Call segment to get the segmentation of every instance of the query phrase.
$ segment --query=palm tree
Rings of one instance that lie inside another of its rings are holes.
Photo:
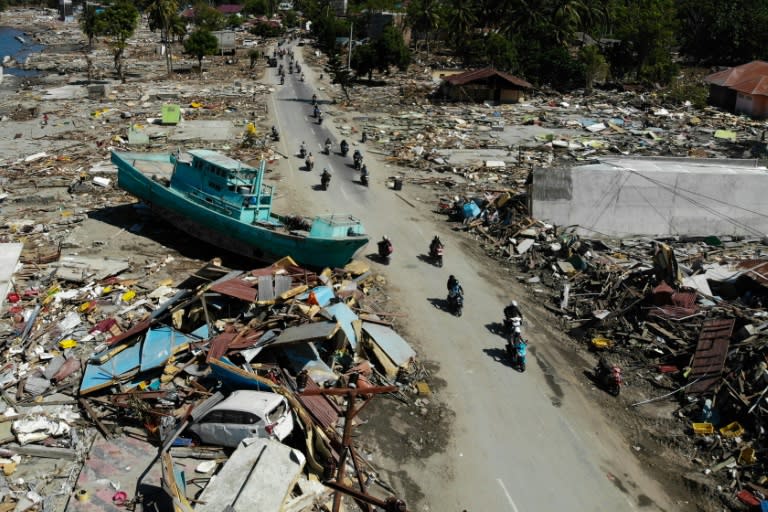
[[[476,27],[477,19],[474,2],[467,0],[451,0],[449,12],[450,25],[454,46],[459,53],[465,56],[468,41],[470,35]]]
[[[439,0],[419,0],[410,3],[408,7],[408,17],[411,21],[411,24],[414,29],[425,34],[427,56],[430,52],[429,44],[432,35],[440,26],[442,19],[440,11],[441,6]]]
[[[172,39],[171,34],[174,18],[177,14],[179,7],[177,0],[154,0],[149,6],[147,11],[150,29],[160,28],[162,41],[166,50],[165,54],[166,60],[167,72],[169,76],[172,74]]]

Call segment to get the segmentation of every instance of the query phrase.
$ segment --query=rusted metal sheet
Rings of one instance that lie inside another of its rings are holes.
[[[314,419],[324,430],[331,429],[335,429],[340,413],[339,407],[324,395],[306,395],[298,394],[298,399],[309,412]],[[320,386],[308,378],[305,390],[320,389]]]
[[[759,260],[751,259],[739,262],[737,268],[742,271],[744,275],[750,278],[762,286],[768,287],[768,260]]]
[[[692,371],[689,378],[694,383],[688,388],[688,392],[692,394],[707,392],[719,382],[727,354],[735,322],[732,318],[705,321],[699,336],[697,348],[693,358]]]
[[[131,337],[140,333],[146,330],[150,327],[152,321],[151,319],[147,319],[138,323],[128,330],[118,335],[111,338],[106,341],[107,345],[111,346],[116,344]]]
[[[230,343],[237,336],[237,332],[223,332],[211,339],[209,351],[206,359],[209,362],[215,359],[219,359],[227,352]]]
[[[254,286],[257,282],[251,282],[238,278],[225,281],[212,285],[210,290],[220,294],[237,298],[243,300],[252,302],[257,301],[258,293]]]

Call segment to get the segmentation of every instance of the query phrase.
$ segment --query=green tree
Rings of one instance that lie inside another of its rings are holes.
[[[114,65],[119,79],[125,82],[123,57],[128,39],[133,35],[137,27],[139,18],[139,14],[135,6],[129,0],[118,0],[105,9],[97,18],[97,32],[111,37],[111,44],[113,51]]]
[[[254,15],[256,16],[267,15],[271,16],[270,8],[270,4],[268,0],[246,0],[243,8],[242,12],[247,15]]]
[[[423,34],[426,45],[426,50],[428,56],[430,52],[430,40],[435,33],[441,26],[443,15],[439,0],[414,0],[407,5],[407,19],[413,30]]]
[[[150,31],[161,30],[161,37],[165,50],[166,67],[169,77],[172,73],[172,26],[179,7],[177,0],[155,0],[147,7],[147,13]]]
[[[96,6],[92,5],[86,5],[80,16],[79,23],[81,29],[83,33],[88,39],[88,50],[90,51],[93,46],[93,41],[96,35],[98,35],[98,28]]]
[[[283,13],[283,17],[284,25],[287,27],[296,27],[298,24],[298,20],[299,20],[297,12],[294,10],[289,10]]]
[[[332,83],[340,85],[345,96],[348,102],[350,99],[349,90],[351,87],[351,76],[350,71],[342,60],[340,54],[340,49],[337,45],[329,56],[328,62],[325,69],[331,77]]]
[[[176,12],[171,22],[170,33],[173,40],[180,42],[182,42],[187,33],[187,24],[185,20]]]
[[[768,4],[763,0],[734,0],[727,2],[716,2],[712,0],[678,0],[677,10],[680,27],[679,32],[682,52],[700,62],[707,64],[720,64],[735,65],[765,57],[765,49],[768,45]]]
[[[585,90],[588,95],[592,92],[595,79],[606,74],[608,66],[606,59],[600,52],[599,48],[595,44],[582,47],[579,53],[579,61],[584,65],[585,85]]]
[[[351,66],[356,72],[358,76],[362,76],[367,75],[369,82],[372,78],[372,74],[376,67],[377,54],[375,48],[370,44],[366,44],[354,48],[351,60]]]
[[[675,0],[635,0],[624,2],[616,2],[613,7],[614,37],[622,41],[624,58],[629,57],[636,78],[645,81],[668,83],[676,71],[676,67],[672,61],[671,50],[676,41],[675,37],[677,26]],[[614,70],[622,65],[610,59],[611,69]]]
[[[205,29],[199,28],[192,32],[184,43],[184,47],[186,52],[195,56],[198,60],[198,64],[199,72],[202,73],[202,61],[205,55],[214,55],[218,50],[218,41],[214,35],[209,31]]]
[[[395,66],[402,70],[406,70],[411,61],[411,56],[410,51],[403,38],[403,35],[399,28],[393,25],[388,25],[383,31],[380,37],[374,42],[374,46],[376,57],[375,65],[378,70],[387,73],[390,66]]]
[[[450,0],[450,4],[448,12],[449,26],[451,42],[452,46],[461,58],[466,58],[471,33],[477,28],[477,12],[473,2],[469,0]]]
[[[0,0],[0,12],[5,11],[8,7],[8,5],[7,0]]]
[[[220,30],[224,27],[225,21],[225,17],[213,7],[199,0],[194,6],[193,9],[194,12],[193,21],[198,29],[206,30],[210,32]]]

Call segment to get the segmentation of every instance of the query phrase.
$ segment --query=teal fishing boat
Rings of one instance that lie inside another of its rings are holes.
[[[289,256],[301,265],[317,268],[345,266],[369,240],[360,221],[349,215],[329,215],[306,219],[302,217],[282,217],[272,213],[273,186],[263,183],[266,162],[262,161],[258,167],[252,167],[212,150],[199,149],[176,153],[156,153],[112,152],[111,160],[118,167],[118,186],[145,202],[165,220],[190,235],[228,251],[258,260],[274,259]]]

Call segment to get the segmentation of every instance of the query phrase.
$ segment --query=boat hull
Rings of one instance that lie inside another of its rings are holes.
[[[171,177],[159,171],[155,179],[133,166],[138,161],[156,163],[159,169],[170,162],[170,154],[113,153],[112,160],[118,167],[118,186],[147,203],[152,210],[175,227],[195,238],[236,254],[257,260],[272,260],[289,256],[300,265],[317,268],[330,267],[342,267],[351,260],[358,251],[368,243],[369,237],[358,235],[334,238],[312,237],[254,224],[248,224],[202,206],[167,186],[167,180]]]

